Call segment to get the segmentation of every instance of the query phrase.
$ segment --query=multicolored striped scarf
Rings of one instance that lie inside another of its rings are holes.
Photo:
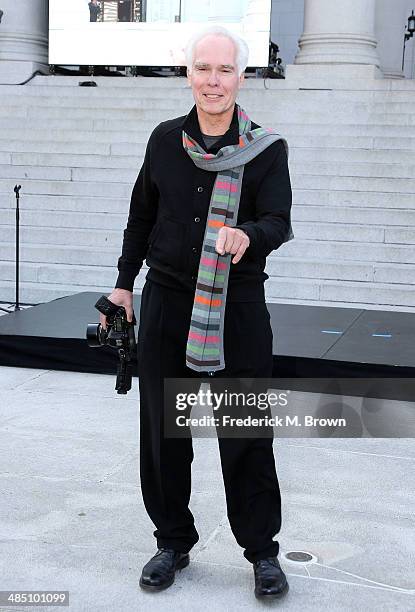
[[[239,144],[224,146],[215,154],[208,153],[193,139],[183,131],[182,136],[184,148],[198,168],[218,173],[212,191],[199,266],[191,320],[186,349],[186,365],[193,370],[213,372],[225,368],[223,337],[227,290],[232,254],[218,255],[215,247],[219,231],[225,224],[231,227],[236,225],[237,220],[244,166],[248,162],[274,142],[281,139],[285,146],[288,156],[288,145],[285,139],[272,129],[261,127],[251,130],[251,121],[243,109],[237,104],[239,131]],[[284,242],[291,240],[294,236],[291,226]]]

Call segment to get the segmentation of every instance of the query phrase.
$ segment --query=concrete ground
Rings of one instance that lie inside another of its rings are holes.
[[[415,610],[415,545],[414,492],[415,445],[412,439],[278,439],[273,443],[283,502],[283,524],[279,536],[281,565],[287,574],[291,590],[285,598],[265,605],[253,596],[253,571],[233,537],[228,523],[216,439],[194,439],[193,490],[190,504],[201,539],[191,552],[191,564],[176,576],[175,584],[165,591],[152,594],[141,591],[138,582],[142,566],[156,551],[153,525],[147,515],[141,498],[138,465],[138,379],[127,396],[116,396],[113,376],[0,367],[0,482],[2,502],[0,506],[1,590],[69,590],[72,612],[128,612],[145,610],[200,611],[255,610],[270,606],[290,611],[392,611],[407,612]],[[318,558],[306,567],[283,559],[287,551],[308,551]],[[0,610],[57,610],[53,608],[9,607]]]

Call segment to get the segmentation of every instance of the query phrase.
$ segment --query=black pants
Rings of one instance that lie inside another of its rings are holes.
[[[138,363],[140,398],[140,474],[143,499],[147,512],[157,528],[154,532],[158,547],[172,548],[187,553],[199,539],[192,514],[188,507],[191,491],[191,465],[193,458],[192,438],[165,438],[163,426],[163,377],[195,378],[206,377],[208,373],[198,373],[185,366],[185,352],[193,302],[193,295],[172,290],[146,280],[141,301],[138,352]],[[218,438],[228,517],[233,534],[249,562],[279,554],[279,543],[272,538],[279,532],[281,525],[281,497],[275,466],[271,436],[259,438]],[[272,333],[269,314],[265,303],[237,303],[227,302],[224,329],[224,352],[226,369],[216,372],[214,376],[266,378],[272,376]]]

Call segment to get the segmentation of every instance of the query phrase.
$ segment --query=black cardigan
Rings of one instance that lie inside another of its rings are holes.
[[[119,272],[115,287],[133,290],[134,281],[141,268],[144,258],[149,268],[147,278],[168,287],[194,293],[201,250],[211,195],[217,173],[198,169],[182,146],[182,129],[204,146],[198,120],[196,106],[187,115],[160,123],[151,134],[147,146],[144,161],[132,192],[128,221],[124,234],[122,253],[118,261]],[[289,228],[292,199],[292,194],[286,150],[282,141],[276,141],[255,158],[245,165],[237,224],[250,237],[250,244],[239,262],[230,266],[227,301],[264,301],[264,281],[269,277],[264,271],[267,256],[282,244]],[[235,106],[232,122],[227,132],[208,151],[215,153],[221,147],[238,142],[238,120]],[[252,121],[252,129],[260,127]]]

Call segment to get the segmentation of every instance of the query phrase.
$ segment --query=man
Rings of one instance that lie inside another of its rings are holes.
[[[267,255],[290,238],[291,188],[284,140],[252,123],[235,101],[248,59],[246,43],[223,28],[211,27],[194,37],[187,47],[188,79],[196,103],[187,116],[163,122],[155,128],[149,139],[143,164],[133,190],[116,286],[108,299],[126,308],[128,320],[132,321],[132,293],[134,281],[145,257],[149,267],[141,299],[138,354],[140,401],[140,469],[142,493],[147,512],[155,525],[158,551],[143,568],[140,585],[144,590],[160,590],[173,584],[176,570],[189,565],[189,552],[199,538],[189,507],[192,453],[192,439],[163,436],[163,378],[168,378],[231,377],[264,378],[273,376],[272,332],[264,295],[265,261]],[[228,514],[231,529],[247,560],[253,564],[256,597],[279,597],[288,591],[288,583],[278,561],[279,544],[272,539],[281,529],[281,502],[271,437],[245,439],[218,437]]]
[[[99,15],[101,11],[100,7],[97,2],[97,0],[92,0],[88,3],[90,14],[90,22],[97,22],[98,15]]]

